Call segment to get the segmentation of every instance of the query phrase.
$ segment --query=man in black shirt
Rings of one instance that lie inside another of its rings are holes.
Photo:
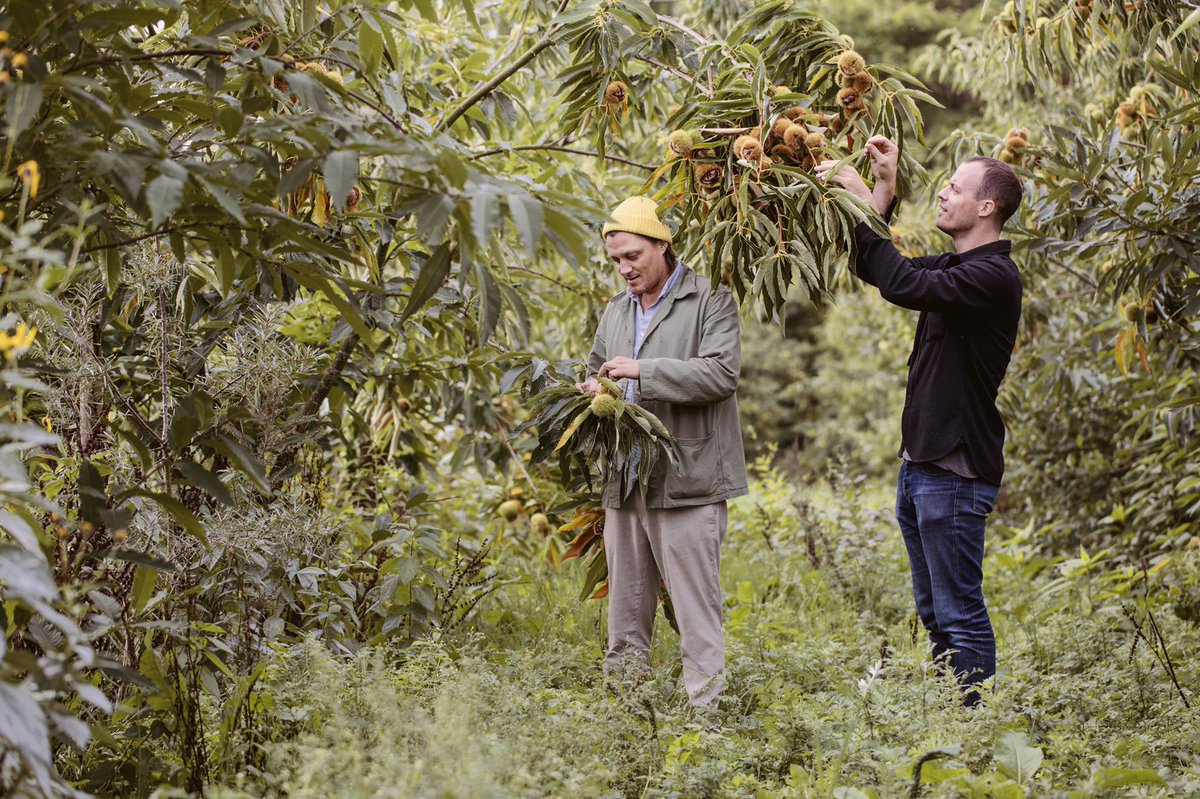
[[[920,312],[908,373],[902,431],[896,513],[909,556],[917,611],[930,636],[935,659],[947,658],[972,705],[979,699],[972,687],[995,674],[995,641],[982,590],[985,521],[995,502],[1003,472],[1004,425],[994,402],[1013,350],[1020,315],[1022,286],[1018,270],[1010,257],[1011,243],[1000,238],[1002,226],[1019,206],[1023,190],[1013,168],[995,159],[974,157],[961,164],[939,194],[938,228],[953,239],[955,252],[908,259],[864,222],[856,227],[855,272],[891,303]],[[835,161],[822,162],[816,174],[849,190],[889,220],[894,203],[898,156],[896,144],[878,135],[867,142],[875,182],[872,190],[852,167],[834,171]]]

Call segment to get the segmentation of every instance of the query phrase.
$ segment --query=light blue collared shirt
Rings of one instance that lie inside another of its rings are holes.
[[[627,288],[627,297],[635,304],[635,321],[633,359],[637,359],[645,336],[658,309],[679,279],[684,270],[682,263],[677,261],[659,296],[649,308],[643,309],[639,297]],[[626,402],[632,402],[634,397],[635,381],[629,380],[626,385],[625,392],[625,398]]]

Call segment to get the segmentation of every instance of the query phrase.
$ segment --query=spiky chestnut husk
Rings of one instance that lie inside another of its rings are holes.
[[[792,124],[786,131],[783,138],[786,145],[793,148],[799,148],[803,143],[809,132],[807,126],[800,124]]]
[[[774,122],[771,129],[771,134],[782,139],[788,128],[792,126],[793,122],[792,120],[785,116],[781,115]]]
[[[700,185],[706,188],[711,188],[720,184],[723,178],[723,168],[717,164],[698,164],[695,171],[696,178]]]
[[[819,132],[810,133],[805,139],[804,143],[807,148],[812,151],[821,150],[826,146],[826,141],[824,135]]]
[[[735,155],[739,158],[746,160],[757,160],[762,154],[761,144],[757,138],[749,134],[745,134],[736,138],[733,144],[733,148]]]
[[[792,121],[798,121],[803,119],[808,115],[808,111],[806,108],[799,106],[793,106],[783,110],[783,116]]]
[[[845,108],[860,102],[859,93],[851,88],[843,88],[838,92],[837,101]]]
[[[1022,137],[1010,134],[1005,141],[1005,148],[1017,154],[1027,148],[1028,144],[1027,140]]]
[[[604,101],[605,105],[612,106],[619,105],[625,102],[628,94],[628,88],[625,83],[618,81],[612,81],[607,85],[604,95]]]
[[[865,61],[861,55],[852,49],[847,49],[840,54],[837,61],[838,70],[845,75],[854,76],[866,69]]]
[[[681,156],[686,157],[690,155],[694,142],[691,132],[686,130],[676,130],[670,134],[668,141],[668,146],[671,151]]]
[[[345,199],[345,208],[347,212],[354,212],[362,199],[362,191],[356,186],[351,188]]]
[[[861,95],[868,94],[875,88],[876,82],[869,72],[863,71],[852,77],[849,86]]]
[[[620,399],[609,394],[601,392],[597,394],[592,400],[590,404],[590,409],[595,416],[602,418],[607,418],[615,416],[624,406],[624,402]]]
[[[518,501],[509,499],[499,505],[498,510],[499,515],[507,521],[512,523],[519,515],[521,506]]]
[[[816,161],[811,155],[806,155],[801,159],[800,168],[805,171],[810,171],[815,167]]]
[[[1129,98],[1132,102],[1136,103],[1145,98],[1148,94],[1148,90],[1146,86],[1142,85],[1135,85],[1130,89]]]
[[[785,85],[771,86],[767,91],[768,97],[774,97],[781,94],[791,93],[791,89]]]
[[[1005,163],[1010,164],[1016,162],[1017,156],[1013,152],[1007,149],[1003,149],[1000,154],[998,159]]]
[[[834,135],[838,134],[845,128],[845,120],[840,116],[835,117],[827,123],[830,130]]]
[[[779,161],[792,162],[797,159],[797,151],[792,147],[785,144],[778,144],[770,150],[770,155]]]

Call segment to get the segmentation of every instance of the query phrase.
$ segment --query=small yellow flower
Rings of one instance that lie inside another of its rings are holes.
[[[34,160],[30,160],[21,164],[17,169],[17,174],[22,181],[28,186],[30,199],[36,198],[40,184],[40,169],[38,163]]]
[[[22,69],[28,64],[28,56],[24,53],[17,53],[11,57],[11,65],[17,69]]]
[[[37,331],[37,327],[29,328],[23,323],[19,323],[15,332],[11,334],[6,331],[0,331],[0,351],[4,352],[6,359],[11,360],[30,346],[33,342]]]

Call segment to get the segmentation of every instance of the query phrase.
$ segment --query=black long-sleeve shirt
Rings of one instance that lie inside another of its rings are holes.
[[[863,223],[856,226],[855,272],[866,282],[878,287],[882,296],[891,303],[921,312],[910,357],[900,448],[914,462],[937,462],[962,445],[980,479],[999,485],[1003,474],[1004,425],[996,405],[997,390],[1006,372],[1015,343],[1021,308],[1022,284],[1017,268],[1010,256],[1011,243],[1003,239],[965,252],[906,259],[890,241]]]

